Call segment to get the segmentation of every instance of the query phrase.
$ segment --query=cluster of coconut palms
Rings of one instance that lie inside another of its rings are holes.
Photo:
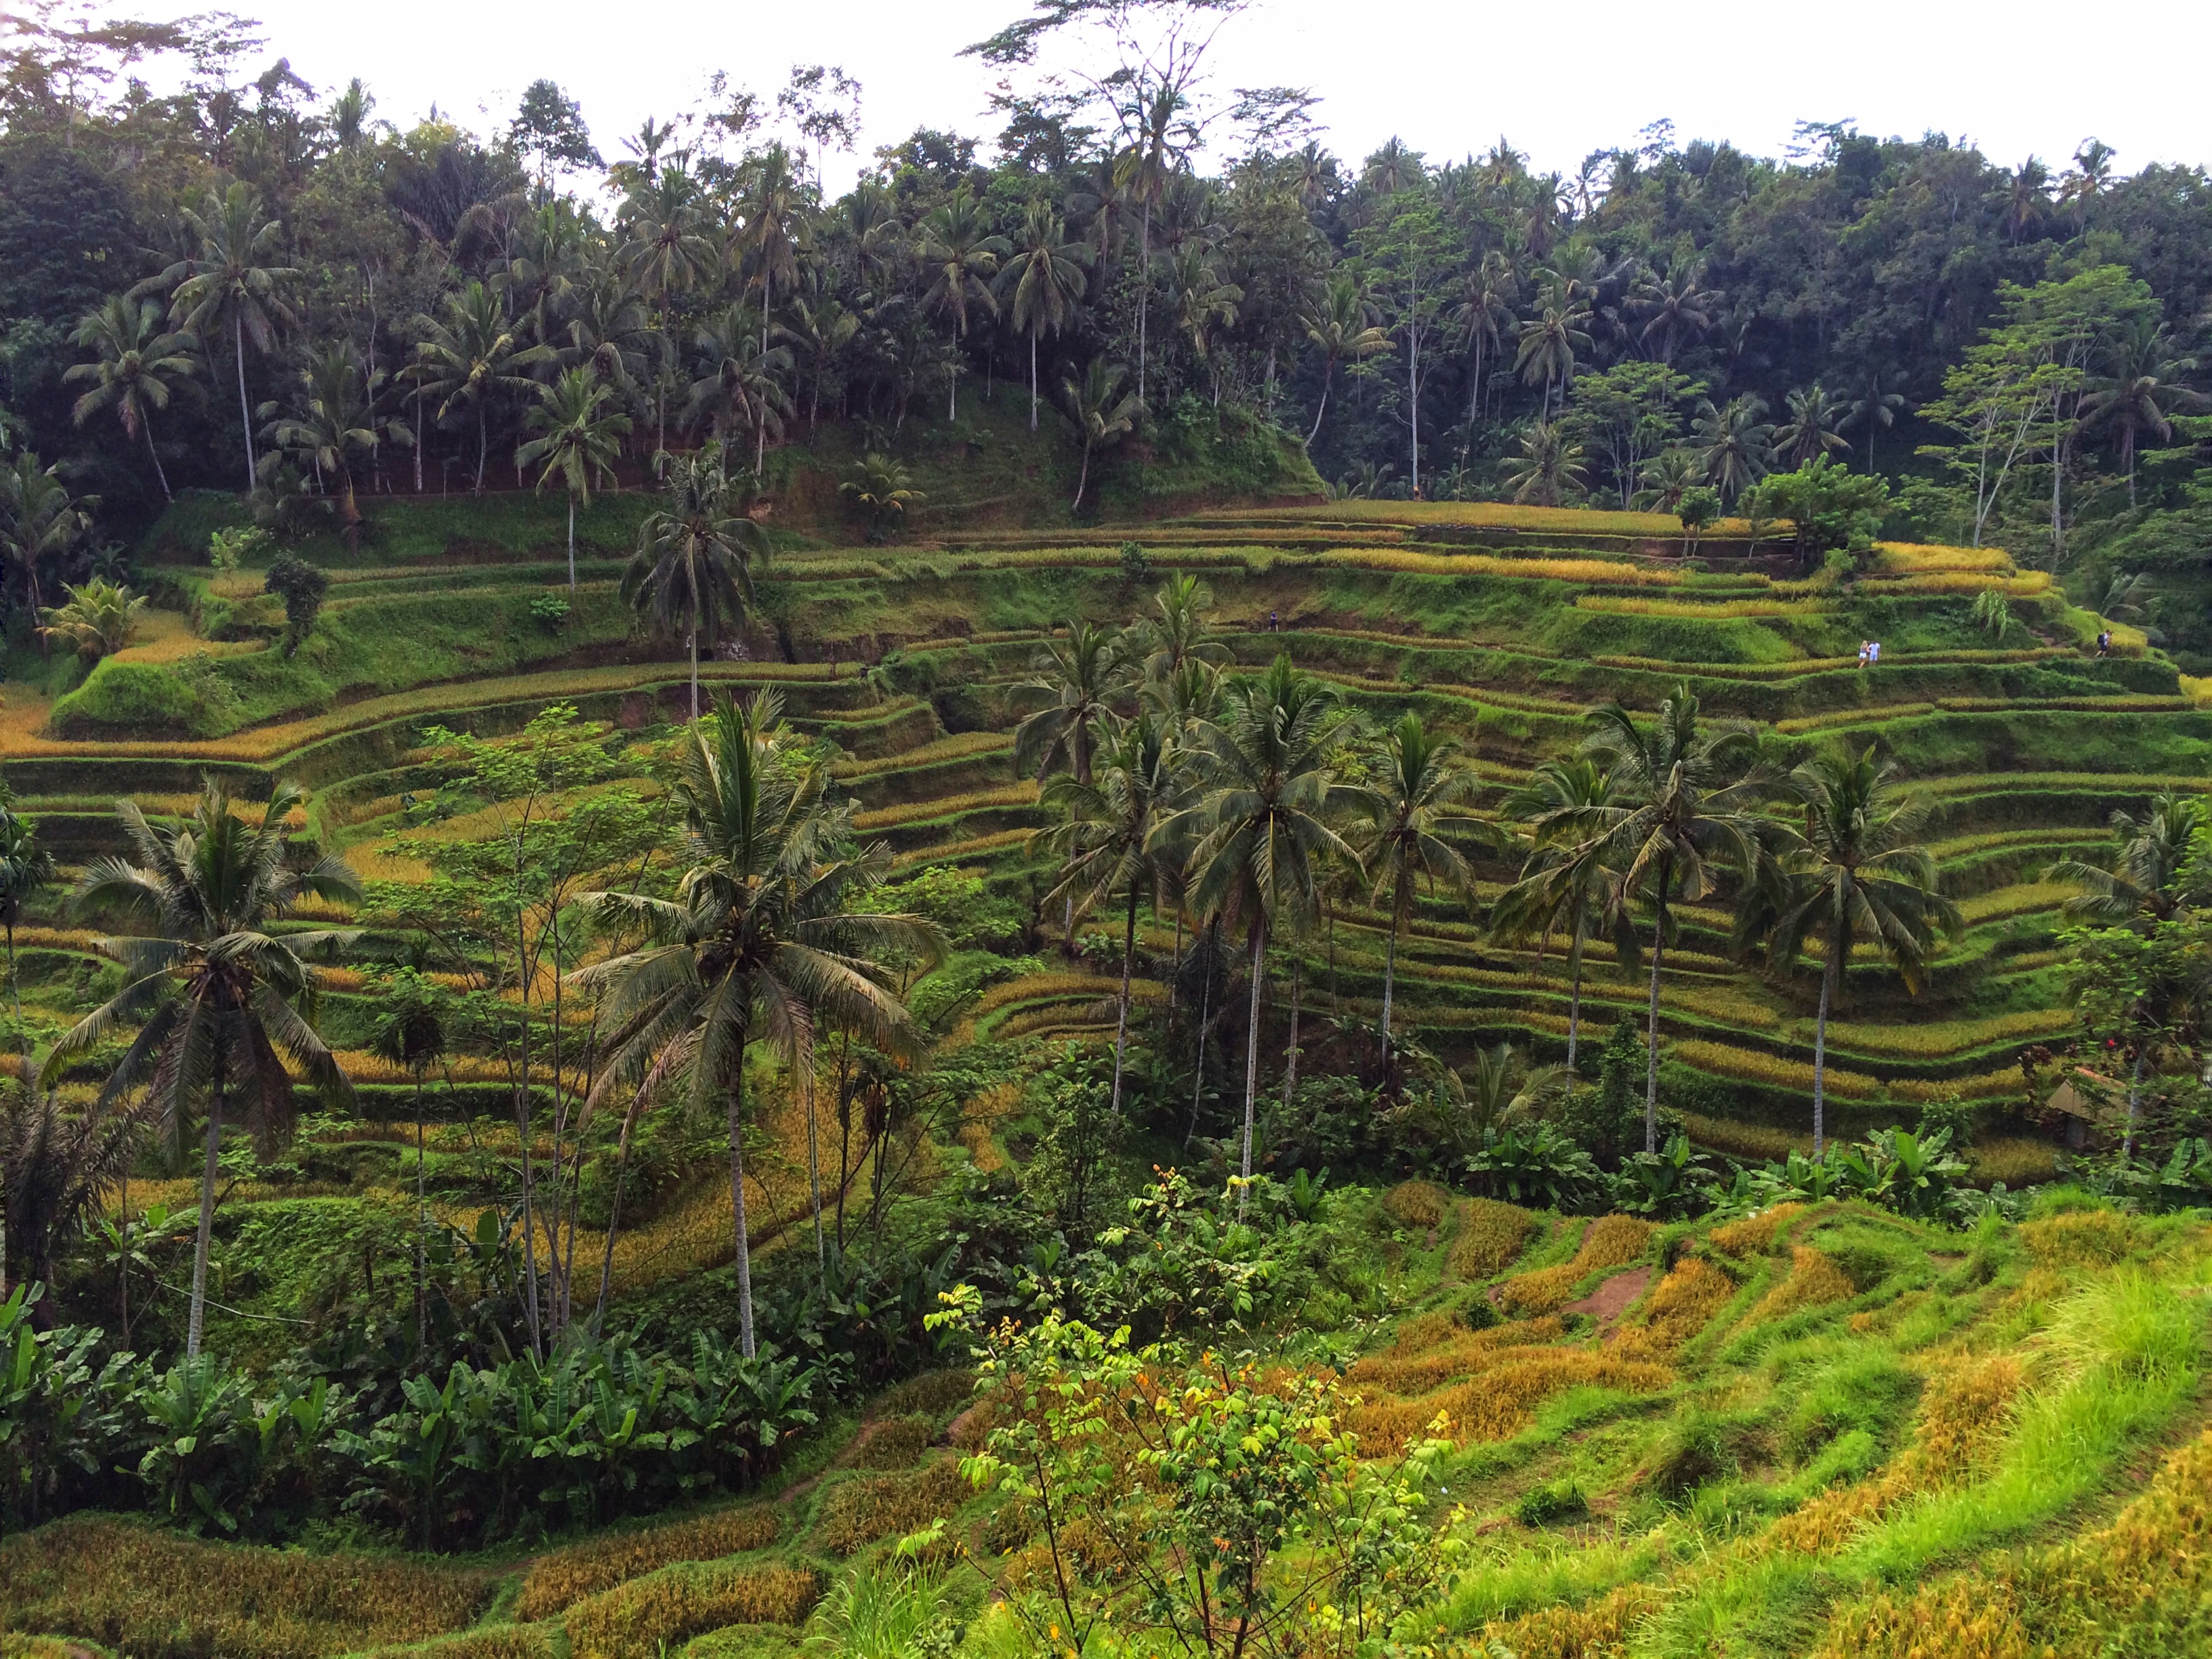
[[[1484,810],[1485,781],[1471,755],[1408,711],[1379,731],[1348,708],[1330,681],[1297,669],[1287,653],[1255,674],[1230,672],[1226,648],[1206,636],[1205,590],[1188,575],[1170,579],[1140,623],[1118,632],[1076,621],[1043,650],[1024,690],[1039,703],[1017,730],[1016,763],[1037,774],[1059,820],[1035,840],[1060,862],[1052,896],[1073,949],[1078,914],[1115,914],[1121,939],[1112,1097],[1121,1103],[1139,909],[1174,912],[1179,957],[1184,926],[1242,938],[1249,977],[1239,1176],[1250,1180],[1268,951],[1279,938],[1303,940],[1323,912],[1352,900],[1377,908],[1387,924],[1380,1037],[1385,1084],[1389,1077],[1398,951],[1426,890],[1466,906],[1504,940],[1565,943],[1571,980],[1566,1068],[1577,1064],[1584,954],[1593,941],[1608,940],[1626,962],[1649,951],[1646,1150],[1656,1147],[1662,969],[1684,906],[1731,894],[1737,951],[1784,975],[1809,953],[1820,963],[1814,1058],[1815,1152],[1825,1143],[1826,1025],[1855,951],[1890,965],[1917,992],[1939,936],[1958,922],[1922,836],[1929,812],[1872,753],[1818,755],[1785,771],[1765,762],[1753,726],[1706,717],[1686,687],[1644,720],[1617,705],[1595,711],[1577,753],[1548,761]],[[1474,861],[1485,854],[1517,866],[1517,878],[1483,905]],[[1295,991],[1285,1088],[1295,1090]]]

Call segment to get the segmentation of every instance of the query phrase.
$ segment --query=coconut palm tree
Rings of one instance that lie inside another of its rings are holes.
[[[1092,256],[1087,244],[1067,239],[1064,221],[1042,202],[1032,202],[1026,210],[1021,234],[998,278],[1002,293],[1011,292],[1007,317],[1017,332],[1028,337],[1031,374],[1030,431],[1036,431],[1040,398],[1038,342],[1046,334],[1059,335],[1072,323],[1085,296]]]
[[[2185,384],[2183,378],[2197,369],[2198,359],[2179,351],[2166,325],[2147,316],[2119,328],[2104,349],[2100,374],[2091,379],[2081,414],[2084,426],[2108,428],[2117,441],[2128,484],[2130,507],[2136,506],[2136,472],[2139,441],[2145,437],[2164,442],[2172,438],[2172,414],[2203,408],[2205,399]]]
[[[1245,933],[1250,981],[1240,1178],[1240,1215],[1249,1190],[1266,959],[1272,933],[1314,903],[1325,857],[1357,858],[1348,843],[1330,823],[1336,756],[1346,720],[1331,685],[1295,670],[1285,653],[1261,676],[1241,678],[1228,687],[1220,719],[1195,727],[1191,736],[1205,781],[1196,802],[1163,820],[1157,834],[1190,838],[1186,880],[1189,903],[1198,916]]]
[[[417,319],[424,336],[416,347],[423,395],[441,398],[436,417],[442,422],[454,410],[465,407],[474,410],[480,444],[473,492],[482,494],[488,454],[488,425],[490,405],[498,397],[533,392],[537,384],[528,371],[555,355],[546,344],[526,345],[500,292],[482,282],[472,282],[447,299],[442,319]]]
[[[1194,359],[1212,375],[1215,405],[1220,404],[1221,380],[1212,351],[1219,331],[1234,326],[1245,296],[1243,288],[1223,276],[1208,247],[1194,239],[1176,250],[1169,264],[1167,284],[1176,325],[1189,343]]]
[[[573,594],[576,586],[574,529],[577,506],[589,507],[592,478],[611,479],[621,439],[631,428],[629,416],[604,409],[611,392],[589,366],[568,368],[553,383],[538,386],[539,404],[526,417],[526,428],[536,434],[518,451],[518,465],[544,465],[537,484],[539,489],[558,474],[568,498],[567,548],[569,585]]]
[[[179,217],[198,248],[133,291],[131,298],[147,291],[171,289],[171,321],[202,342],[229,335],[234,355],[246,463],[246,490],[250,495],[258,480],[251,405],[246,389],[246,362],[248,348],[264,354],[273,349],[282,331],[297,321],[281,289],[301,274],[297,269],[272,263],[280,254],[284,234],[279,221],[267,215],[260,193],[249,184],[232,182],[222,197],[182,210]]]
[[[1032,658],[1032,674],[1015,688],[1016,696],[1042,703],[1019,723],[1015,732],[1014,763],[1018,773],[1034,773],[1041,783],[1053,770],[1064,770],[1083,785],[1091,782],[1092,727],[1123,690],[1124,666],[1115,630],[1077,619],[1067,623],[1065,636],[1050,641]]]
[[[650,301],[665,312],[673,296],[689,290],[715,267],[715,249],[706,233],[698,181],[686,167],[670,166],[653,169],[623,205],[628,237],[617,257],[617,266]]]
[[[1495,830],[1470,810],[1481,788],[1480,778],[1455,740],[1427,732],[1417,714],[1408,711],[1389,728],[1367,767],[1367,782],[1352,793],[1354,818],[1346,834],[1370,887],[1369,902],[1389,905],[1382,1018],[1382,1064],[1387,1076],[1390,1049],[1395,957],[1400,939],[1412,918],[1419,886],[1443,887],[1471,908],[1474,900],[1474,873],[1457,842],[1496,842]]]
[[[33,823],[17,814],[0,786],[0,929],[4,929],[8,970],[15,1018],[27,1071],[31,1051],[28,1036],[22,1024],[21,1006],[14,943],[15,930],[26,908],[56,881],[58,871],[49,851],[39,843]]]
[[[1678,447],[1664,450],[1644,468],[1638,479],[1640,487],[1631,499],[1633,510],[1674,514],[1686,492],[1702,483],[1704,475],[1702,465],[1689,451]]]
[[[1829,393],[1817,380],[1810,386],[1790,392],[1785,399],[1787,418],[1774,427],[1771,436],[1772,448],[1778,460],[1793,467],[1804,465],[1816,459],[1850,447],[1838,428],[1848,419],[1848,407],[1843,398]]]
[[[2140,817],[2124,809],[2116,810],[2108,819],[2116,838],[2111,868],[2074,859],[2058,860],[2045,870],[2045,880],[2077,884],[2083,890],[2065,902],[2063,912],[2071,919],[2108,926],[2170,921],[2195,900],[2187,866],[2197,835],[2207,821],[2206,804],[2198,798],[2166,792],[2155,795]]]
[[[1470,434],[1481,411],[1486,387],[1483,368],[1486,351],[1497,352],[1512,325],[1512,307],[1519,294],[1518,281],[1511,262],[1501,250],[1492,249],[1486,252],[1467,281],[1464,301],[1455,309],[1453,319],[1472,353],[1468,422]]]
[[[1869,475],[1875,471],[1875,451],[1878,433],[1893,428],[1899,415],[1907,410],[1905,397],[1890,386],[1891,376],[1879,366],[1868,366],[1849,386],[1849,402],[1838,428],[1840,431],[1863,426],[1867,447],[1867,464]]]
[[[765,436],[772,430],[780,439],[784,430],[783,419],[793,405],[783,384],[792,371],[792,356],[787,346],[767,346],[752,325],[752,314],[743,306],[734,306],[701,330],[696,342],[710,367],[689,389],[684,419],[687,428],[708,419],[714,435],[728,446],[738,428],[750,428],[756,437],[757,456],[764,455]]]
[[[948,378],[948,420],[957,419],[957,343],[966,337],[974,311],[995,319],[1000,309],[990,282],[1000,258],[1012,252],[1007,239],[990,232],[988,216],[964,185],[943,206],[924,217],[916,228],[916,252],[928,280],[921,300],[923,308],[950,323],[956,349],[952,373]]]
[[[684,635],[690,661],[690,719],[700,718],[699,650],[702,634],[710,650],[725,626],[742,626],[754,602],[753,562],[766,562],[769,549],[766,533],[749,513],[753,486],[750,475],[729,473],[721,445],[711,441],[690,455],[668,457],[663,483],[663,504],[641,523],[638,545],[621,580],[621,595],[662,633]]]
[[[1677,351],[1712,329],[1725,296],[1718,290],[1705,287],[1705,268],[1701,263],[1690,263],[1665,276],[1649,276],[1632,289],[1631,307],[1644,319],[1638,339],[1647,349],[1656,346],[1659,362],[1670,367]]]
[[[1045,902],[1060,896],[1086,913],[1122,899],[1125,908],[1111,1103],[1117,1115],[1121,1107],[1138,909],[1141,899],[1161,890],[1163,873],[1152,834],[1169,808],[1176,781],[1173,745],[1164,722],[1148,712],[1124,720],[1109,712],[1099,715],[1095,730],[1096,756],[1090,782],[1065,775],[1054,779],[1044,793],[1044,804],[1062,815],[1061,822],[1033,837],[1032,847],[1060,856],[1063,873]]]
[[[1767,473],[1771,464],[1774,428],[1762,419],[1766,409],[1763,400],[1747,393],[1730,400],[1724,407],[1717,407],[1708,398],[1700,400],[1692,424],[1692,447],[1704,467],[1705,477],[1730,501]]]
[[[711,715],[686,729],[678,759],[676,799],[684,816],[679,884],[671,899],[620,890],[588,896],[604,927],[644,937],[639,947],[576,973],[575,981],[605,995],[612,1027],[608,1043],[611,1074],[682,1076],[696,1114],[722,1104],[728,1137],[742,1352],[757,1353],[743,1150],[745,1054],[756,1042],[773,1046],[793,1078],[811,1077],[815,1036],[823,1025],[850,1030],[882,1048],[911,1048],[913,1022],[893,991],[892,957],[934,959],[942,938],[925,919],[859,908],[886,878],[890,858],[880,843],[850,854],[850,807],[826,802],[827,768],[795,757],[776,737],[781,704],[766,693],[742,709],[723,695]]]
[[[1571,441],[1556,423],[1542,421],[1522,438],[1521,455],[1510,459],[1501,470],[1501,483],[1512,486],[1516,501],[1556,507],[1569,491],[1581,487],[1585,478],[1583,447]]]
[[[1508,812],[1525,835],[1527,851],[1518,880],[1497,899],[1492,929],[1504,938],[1536,940],[1540,956],[1555,933],[1566,938],[1571,995],[1566,1066],[1571,1073],[1577,1066],[1580,1002],[1585,952],[1589,943],[1603,933],[1612,933],[1618,959],[1632,960],[1635,949],[1607,835],[1616,804],[1611,773],[1585,755],[1544,762],[1509,801]]]
[[[43,600],[38,570],[43,562],[61,559],[76,547],[90,527],[92,501],[73,497],[62,481],[59,466],[46,467],[35,453],[26,449],[0,465],[0,556],[20,571],[28,606],[33,617],[40,613]]]
[[[1063,406],[1084,438],[1084,454],[1078,489],[1070,511],[1079,513],[1087,486],[1088,471],[1095,450],[1112,447],[1133,430],[1143,407],[1139,395],[1126,389],[1128,372],[1125,365],[1108,362],[1103,357],[1092,360],[1079,381],[1072,373],[1062,383],[1061,398]]]
[[[276,464],[279,451],[290,453],[328,488],[336,485],[343,528],[351,538],[362,519],[356,501],[354,467],[356,458],[374,455],[386,433],[373,404],[382,372],[372,380],[366,376],[349,342],[337,341],[311,350],[298,379],[300,403],[293,412],[278,417],[263,433],[273,451],[262,460],[264,473]],[[404,441],[404,427],[397,434]]]
[[[1340,364],[1357,362],[1389,350],[1391,344],[1388,332],[1375,323],[1374,307],[1355,277],[1346,273],[1332,276],[1318,301],[1304,313],[1302,319],[1308,340],[1322,354],[1324,376],[1322,397],[1306,442],[1310,447],[1319,433],[1332,392],[1334,374]]]
[[[1939,891],[1936,860],[1920,838],[1929,817],[1928,804],[1896,790],[1894,763],[1878,761],[1871,746],[1857,757],[1822,755],[1802,763],[1788,777],[1787,792],[1802,811],[1799,836],[1780,855],[1773,880],[1748,895],[1738,923],[1744,933],[1762,938],[1767,963],[1784,970],[1796,961],[1809,939],[1818,938],[1822,961],[1814,1058],[1814,1157],[1820,1159],[1825,1149],[1826,1027],[1855,948],[1867,944],[1898,971],[1910,994],[1920,990],[1937,933],[1960,926],[1960,913]]]
[[[1146,684],[1161,684],[1171,679],[1188,663],[1198,662],[1218,667],[1231,659],[1227,647],[1210,639],[1207,622],[1212,602],[1211,592],[1194,573],[1172,574],[1153,596],[1152,615],[1140,620],[1123,642],[1129,645],[1128,659],[1134,663],[1141,656],[1141,672]]]
[[[285,826],[306,799],[297,787],[280,783],[256,820],[238,816],[224,784],[209,778],[188,821],[155,825],[127,799],[116,805],[134,857],[103,856],[88,865],[73,895],[76,907],[87,915],[112,915],[149,931],[100,939],[95,948],[123,969],[122,988],[57,1041],[44,1066],[41,1080],[52,1087],[72,1062],[133,1025],[137,1032],[100,1094],[103,1108],[143,1083],[173,1155],[180,1155],[186,1115],[196,1096],[204,1098],[204,1145],[185,1355],[196,1358],[201,1346],[218,1154],[226,1107],[242,1107],[266,1142],[288,1124],[294,1103],[293,1067],[325,1090],[349,1097],[350,1086],[311,1020],[314,987],[309,957],[356,939],[350,929],[270,930],[306,899],[353,903],[362,894],[356,875],[333,855],[295,869]]]
[[[1558,385],[1563,400],[1579,360],[1577,354],[1589,354],[1594,344],[1584,326],[1591,314],[1589,304],[1567,297],[1563,289],[1554,288],[1533,317],[1519,325],[1515,368],[1527,386],[1542,385],[1544,391],[1540,425],[1550,421],[1553,386]]]
[[[74,365],[63,376],[66,383],[90,383],[72,405],[72,422],[82,428],[95,415],[112,410],[128,439],[144,441],[166,500],[173,499],[152,434],[152,416],[167,408],[176,393],[195,385],[198,369],[197,337],[186,331],[163,331],[157,326],[162,310],[156,301],[113,295],[81,320],[73,336],[76,343],[94,352],[94,361]]]
[[[1760,869],[1764,775],[1752,765],[1753,730],[1744,721],[1704,721],[1698,700],[1684,685],[1664,701],[1650,726],[1642,726],[1618,703],[1595,711],[1583,751],[1612,773],[1615,803],[1595,818],[1595,836],[1620,872],[1621,891],[1650,905],[1652,923],[1647,1038],[1646,1152],[1656,1151],[1657,1024],[1662,967],[1675,902],[1695,902],[1717,889],[1723,871],[1731,866],[1747,875]]]

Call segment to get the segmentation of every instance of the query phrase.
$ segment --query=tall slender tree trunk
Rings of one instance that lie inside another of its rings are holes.
[[[697,620],[695,614],[688,635],[690,675],[690,719],[696,723],[700,716],[700,688]]]
[[[574,536],[576,502],[574,494],[571,492],[568,498],[568,544],[567,548],[568,583],[573,596],[577,586]]]
[[[826,1248],[822,1221],[822,1205],[819,1176],[819,1157],[812,1054],[810,1042],[794,1065],[800,1071],[799,1083],[804,1091],[807,1133],[808,1170],[811,1219],[819,1269],[826,1272]]]
[[[415,1246],[419,1356],[427,1352],[427,1268],[425,1232],[427,1223],[427,1209],[425,1192],[425,1135],[423,1117],[422,1072],[419,1065],[415,1071],[415,1110],[417,1158],[416,1178],[417,1211]]]
[[[483,493],[488,458],[488,414],[483,398],[480,394],[477,399],[479,434],[479,457],[475,473],[473,493],[479,495]]]
[[[150,417],[143,422],[149,451],[166,501],[173,501],[173,495],[155,447],[152,432]],[[2130,474],[2130,504],[2132,507],[2132,474]]]
[[[253,445],[250,408],[244,371],[244,349],[242,314],[234,314],[234,352],[237,383],[240,405],[242,433],[245,441],[246,468],[246,494],[251,495],[257,481],[256,456]]]
[[[1147,318],[1148,314],[1151,199],[1148,192],[1142,214],[1140,238],[1140,282],[1139,301],[1139,400],[1140,406],[1146,404],[1147,359]]]
[[[1201,1000],[1194,1074],[1193,1103],[1184,1145],[1187,1150],[1194,1139],[1202,1097],[1205,1051],[1210,1019],[1210,995],[1212,960],[1210,955],[1204,958],[1201,985]]]
[[[419,497],[423,492],[422,456],[423,453],[423,396],[419,386],[416,398],[416,411],[412,461],[414,493]]]
[[[728,1110],[728,1132],[736,1250],[735,1265],[739,1301],[741,1352],[747,1360],[757,1357],[747,1214],[744,1193],[742,1146],[744,1067],[746,1043],[739,1042],[736,1076],[731,1091]]]
[[[1037,431],[1039,410],[1038,349],[1038,336],[1033,331],[1030,336],[1031,398],[1030,409],[1029,429],[1033,435]]]
[[[611,1205],[610,1218],[603,1254],[602,1269],[591,1329],[595,1336],[602,1328],[611,1284],[611,1267],[630,1152],[633,1131],[640,1101],[634,1101],[623,1121],[618,1148],[617,1167]]]
[[[1264,918],[1253,927],[1250,968],[1251,985],[1248,1024],[1248,1046],[1240,1168],[1242,1182],[1237,1213],[1242,1220],[1249,1203],[1252,1169],[1260,1026],[1267,928]]]
[[[1135,927],[1138,905],[1138,887],[1132,880],[1125,916],[1125,935],[1119,1000],[1111,1098],[1112,1109],[1117,1118],[1121,1110],[1127,1034],[1129,1022]]]
[[[1386,945],[1386,970],[1382,1015],[1382,1062],[1384,1086],[1388,1085],[1392,1020],[1395,951],[1401,922],[1405,878],[1402,870],[1394,885],[1389,932]]]
[[[1580,990],[1582,975],[1583,939],[1578,926],[1571,952],[1571,1002],[1566,1065],[1571,1073],[1576,1071],[1578,1040]]]
[[[1323,421],[1332,386],[1334,364],[1332,363],[1325,375],[1323,390],[1313,425],[1310,430],[1306,443],[1309,449],[1317,435]]]
[[[1660,904],[1655,927],[1650,984],[1647,1030],[1647,1085],[1645,1121],[1645,1152],[1656,1152],[1656,1097],[1657,1022],[1667,909],[1663,901]],[[1662,866],[1660,875],[1662,891],[1669,872]]]
[[[1300,1020],[1302,1006],[1303,940],[1294,949],[1291,975],[1291,998],[1289,1036],[1285,1051],[1285,1074],[1284,1100],[1286,1113],[1294,1108],[1300,1051]]]
[[[198,1358],[204,1331],[207,1272],[219,1154],[223,1084],[222,1045],[217,1042],[212,1070],[211,1091],[206,1129],[200,1199],[188,1317],[185,1357],[188,1361]]]
[[[2141,1086],[2148,1042],[2139,1036],[2137,1042],[2127,1102],[2127,1115],[2123,1144],[2123,1158],[2131,1158],[2134,1152]]]
[[[542,1358],[544,1351],[535,1218],[535,1199],[531,1138],[532,1117],[530,1096],[530,1030],[529,1026],[530,964],[521,914],[518,911],[518,984],[520,1000],[519,1085],[515,1093],[515,1110],[518,1127],[524,1236],[527,1323],[534,1356]]]
[[[1827,958],[1824,963],[1817,1012],[1814,1066],[1814,1157],[1816,1162],[1823,1158],[1825,1146],[1825,1047],[1826,1033],[1838,971],[1838,943],[1832,938],[1828,945]]]
[[[1079,483],[1079,488],[1071,507],[1071,513],[1079,512],[1080,506],[1087,484],[1087,471],[1091,452],[1091,444],[1087,433]]]

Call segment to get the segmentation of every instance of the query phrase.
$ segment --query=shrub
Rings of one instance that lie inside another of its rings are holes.
[[[850,1479],[831,1488],[824,1498],[816,1534],[823,1548],[847,1555],[871,1542],[909,1533],[952,1514],[975,1493],[954,1460],[939,1460],[913,1472]]]
[[[1362,1404],[1348,1413],[1348,1425],[1358,1436],[1362,1456],[1395,1455],[1429,1434],[1429,1425],[1440,1415],[1449,1419],[1445,1433],[1460,1441],[1494,1441],[1508,1438],[1529,1425],[1538,1404],[1571,1389],[1586,1387],[1618,1389],[1628,1393],[1656,1393],[1672,1383],[1674,1374],[1666,1365],[1620,1358],[1609,1353],[1572,1349],[1537,1349],[1477,1374],[1472,1380],[1417,1399]]]
[[[1553,1606],[1511,1620],[1489,1622],[1481,1632],[1485,1646],[1474,1650],[1495,1653],[1501,1648],[1520,1659],[1597,1659],[1624,1651],[1631,1631],[1661,1607],[1657,1591],[1641,1584],[1621,1587],[1583,1607]]]
[[[584,1598],[676,1562],[708,1560],[766,1547],[776,1541],[781,1524],[778,1511],[768,1506],[757,1505],[728,1510],[644,1530],[605,1537],[547,1553],[537,1559],[525,1581],[516,1610],[518,1618],[532,1621],[558,1613]]]
[[[1857,1292],[1849,1277],[1836,1262],[1819,1250],[1802,1245],[1794,1247],[1792,1270],[1789,1277],[1768,1293],[1755,1310],[1754,1318],[1764,1322],[1799,1310],[1848,1299]]]
[[[325,572],[289,553],[281,553],[270,563],[264,580],[264,591],[282,599],[288,622],[283,652],[289,657],[312,629],[330,580]]]
[[[574,1659],[634,1659],[704,1632],[740,1623],[795,1625],[801,1624],[821,1595],[821,1577],[811,1567],[683,1563],[591,1597],[571,1608],[563,1620]]]
[[[316,1659],[322,1654],[415,1641],[459,1629],[472,1621],[489,1592],[486,1579],[411,1561],[353,1554],[316,1555],[252,1547],[203,1543],[126,1522],[90,1516],[68,1519],[0,1543],[0,1625],[86,1637],[149,1659],[199,1659],[214,1653],[233,1659]]]
[[[544,1631],[527,1626],[507,1626],[469,1632],[460,1635],[428,1643],[376,1649],[363,1656],[362,1659],[555,1659],[555,1649]]]
[[[1537,1223],[1533,1214],[1513,1205],[1483,1198],[1468,1200],[1459,1233],[1454,1240],[1449,1259],[1449,1270],[1455,1276],[1468,1279],[1486,1279],[1498,1273],[1519,1257]]]
[[[877,1401],[875,1409],[879,1415],[940,1414],[963,1407],[974,1401],[976,1375],[972,1369],[957,1368],[924,1373],[907,1380],[887,1390]]]
[[[1432,1182],[1413,1180],[1401,1183],[1384,1194],[1383,1206],[1387,1212],[1403,1227],[1416,1231],[1437,1229],[1442,1224],[1449,1201],[1449,1194]]]
[[[1524,1527],[1543,1527],[1563,1520],[1579,1520],[1589,1514],[1587,1501],[1579,1486],[1571,1480],[1540,1486],[1523,1495],[1516,1505],[1515,1516]]]

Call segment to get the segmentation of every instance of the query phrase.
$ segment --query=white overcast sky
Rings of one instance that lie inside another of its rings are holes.
[[[1781,155],[1796,121],[1850,119],[1876,136],[1944,131],[2010,164],[2033,151],[2058,167],[2089,134],[2115,147],[2124,172],[2155,161],[2212,161],[2212,135],[2200,82],[2212,44],[2212,6],[2201,0],[2140,0],[2111,12],[2038,0],[1861,0],[1839,6],[1720,0],[1676,6],[1594,0],[1572,4],[1486,6],[1459,0],[1258,0],[1215,44],[1216,81],[1224,85],[1301,84],[1318,92],[1330,147],[1353,161],[1394,133],[1438,161],[1482,150],[1504,134],[1540,167],[1571,172],[1589,150],[1631,144],[1647,122],[1671,118],[1679,138],[1726,137],[1758,154]],[[989,139],[989,71],[957,51],[1026,10],[1014,0],[804,0],[764,5],[720,0],[554,0],[519,9],[453,0],[380,0],[368,11],[322,1],[228,0],[265,24],[270,45],[322,91],[360,74],[378,98],[380,116],[404,125],[433,104],[480,132],[503,125],[525,84],[550,76],[580,101],[600,150],[611,157],[648,113],[665,117],[696,101],[711,70],[771,95],[794,63],[834,63],[864,84],[862,154],[926,124]],[[152,16],[201,8],[160,0],[117,9]],[[833,191],[849,181],[854,162],[832,156],[825,171]]]

